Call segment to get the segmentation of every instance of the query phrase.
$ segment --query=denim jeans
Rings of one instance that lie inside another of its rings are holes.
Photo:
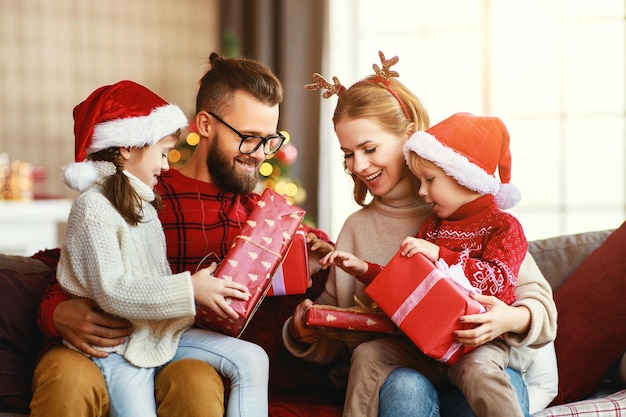
[[[390,374],[379,392],[379,417],[475,417],[474,413],[469,406],[462,393],[455,387],[451,385],[438,391],[434,387],[421,373],[409,368],[398,368]],[[521,408],[526,416],[530,416],[528,394],[525,384],[519,372],[507,367],[506,371],[516,392]]]
[[[266,417],[268,408],[268,394],[269,360],[264,350],[255,344],[207,330],[189,329],[181,337],[177,351],[172,361],[183,359],[198,359],[209,364],[230,381],[230,393],[226,413],[228,417],[240,416],[245,417],[255,416]],[[94,362],[100,367],[106,379],[110,400],[110,417],[125,416],[157,416],[154,397],[154,376],[162,368],[139,368],[131,364],[118,354],[111,354],[105,359],[93,358]]]

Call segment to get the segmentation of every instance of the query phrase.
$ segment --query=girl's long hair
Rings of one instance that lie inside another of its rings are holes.
[[[142,221],[143,215],[141,199],[136,191],[132,186],[128,176],[123,173],[123,160],[118,147],[112,147],[94,153],[87,156],[87,159],[95,161],[105,161],[113,163],[116,168],[116,172],[104,180],[103,187],[103,194],[111,203],[125,220],[131,225],[136,225]],[[151,204],[159,211],[162,207],[162,201],[159,195],[155,192],[155,199]]]

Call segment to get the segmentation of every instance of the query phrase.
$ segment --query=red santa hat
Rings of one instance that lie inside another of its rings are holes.
[[[84,161],[87,155],[112,147],[141,147],[155,144],[161,139],[187,126],[187,118],[179,107],[169,103],[145,87],[132,81],[124,80],[112,85],[100,87],[74,108],[75,162],[64,167],[64,179],[66,184],[76,190],[83,191],[97,179],[97,170],[91,161]]]
[[[480,117],[467,113],[457,113],[426,130],[416,132],[405,144],[403,150],[408,163],[410,152],[414,152],[427,160],[431,161],[452,177],[461,185],[481,194],[492,194],[500,208],[507,209],[516,205],[521,199],[520,191],[511,183],[511,156],[509,148],[510,136],[501,119],[494,117]],[[500,178],[496,179],[496,170]]]

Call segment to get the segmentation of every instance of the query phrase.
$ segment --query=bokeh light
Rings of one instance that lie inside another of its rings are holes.
[[[182,156],[181,153],[178,149],[172,149],[168,154],[168,161],[173,164],[174,164],[180,161]]]
[[[197,132],[191,132],[187,135],[186,140],[187,144],[191,146],[196,146],[199,142],[200,138]]]

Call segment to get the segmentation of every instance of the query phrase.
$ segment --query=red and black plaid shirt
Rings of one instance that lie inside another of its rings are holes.
[[[187,177],[173,169],[162,174],[155,190],[162,196],[163,208],[159,213],[166,239],[168,260],[174,273],[185,271],[195,272],[200,264],[206,267],[212,262],[219,262],[226,254],[234,239],[240,232],[260,195],[255,193],[244,195],[225,192],[215,185]]]

